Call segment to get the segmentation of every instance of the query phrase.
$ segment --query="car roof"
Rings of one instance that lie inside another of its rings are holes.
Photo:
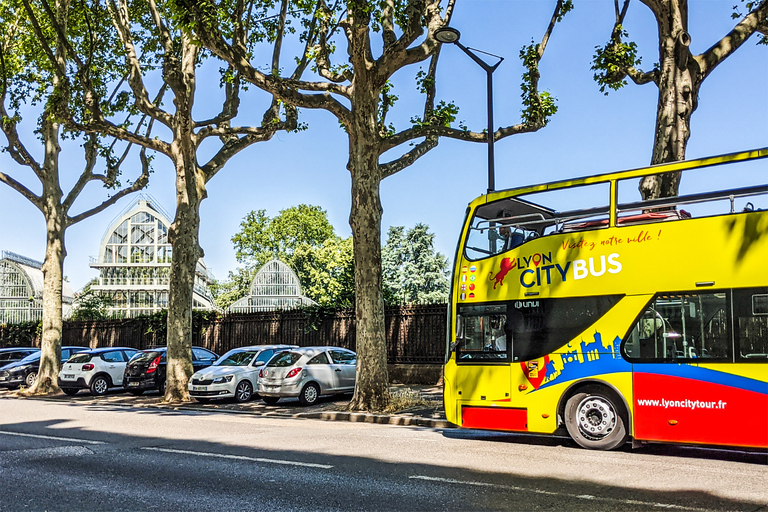
[[[329,350],[333,349],[337,349],[346,351],[354,353],[355,352],[342,347],[332,346],[312,346],[310,347],[301,347],[290,349],[290,351],[299,353],[307,355],[312,355]]]
[[[101,348],[89,349],[83,350],[81,353],[95,354],[113,351],[124,350],[128,350],[139,351],[139,349],[128,347],[99,347]]]
[[[271,345],[253,345],[233,348],[231,351],[242,351],[257,350],[261,351],[266,350],[272,350],[293,349],[300,348],[296,345],[275,344]]]
[[[7,347],[3,348],[0,348],[0,352],[10,351],[21,350],[40,350],[39,348],[33,347]]]
[[[151,347],[144,349],[140,351],[147,352],[166,352],[167,350],[167,346],[162,345],[164,346],[159,346]],[[214,353],[213,351],[204,347],[197,346],[193,346],[190,348],[197,349],[201,349]],[[140,349],[135,349],[138,350]]]

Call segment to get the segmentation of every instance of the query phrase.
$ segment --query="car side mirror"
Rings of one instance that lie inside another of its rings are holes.
[[[266,363],[263,361],[255,361],[253,364],[254,367],[258,367],[265,366]]]

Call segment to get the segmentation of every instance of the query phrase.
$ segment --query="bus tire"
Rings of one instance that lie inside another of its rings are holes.
[[[621,411],[615,400],[606,393],[599,391],[588,393],[576,393],[567,400],[564,417],[567,430],[572,439],[582,447],[595,450],[611,450],[624,444],[628,437]]]

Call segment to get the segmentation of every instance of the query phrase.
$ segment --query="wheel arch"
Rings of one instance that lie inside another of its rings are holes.
[[[624,396],[616,387],[609,383],[598,379],[587,379],[575,382],[568,386],[561,396],[557,407],[558,423],[558,427],[565,427],[565,408],[568,401],[571,397],[578,393],[594,393],[601,391],[605,393],[619,405],[621,406],[619,412],[624,423],[628,435],[633,436],[632,412]]]
[[[96,373],[95,373],[88,382],[88,386],[91,387],[90,386],[97,377],[104,377],[107,381],[107,382],[110,387],[114,387],[114,384],[109,373],[108,373],[104,371],[100,371]]]

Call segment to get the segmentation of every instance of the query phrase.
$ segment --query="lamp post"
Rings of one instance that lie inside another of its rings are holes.
[[[493,57],[499,59],[494,65],[490,65],[481,59],[472,51],[473,49],[466,47],[459,42],[460,32],[454,28],[448,27],[444,27],[437,30],[434,35],[435,39],[441,43],[448,43],[455,44],[475,62],[485,70],[487,75],[487,119],[488,123],[487,130],[488,158],[488,193],[493,192],[495,188],[494,138],[493,123],[493,101],[492,74],[504,59],[502,57],[475,49],[474,50]]]

